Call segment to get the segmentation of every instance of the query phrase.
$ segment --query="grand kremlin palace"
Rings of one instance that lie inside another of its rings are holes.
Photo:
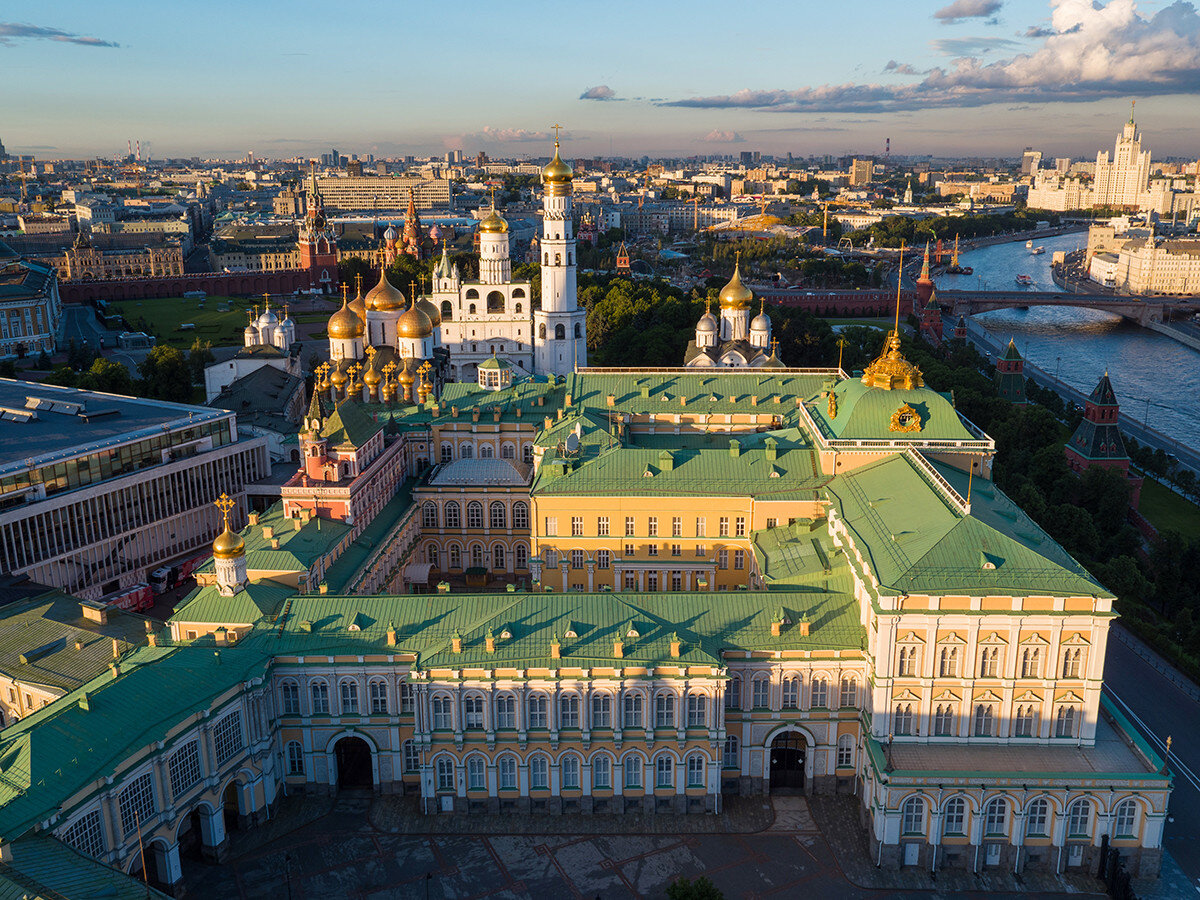
[[[268,819],[282,795],[357,787],[413,796],[417,814],[715,814],[729,795],[842,792],[856,796],[873,857],[884,867],[1047,869],[1094,868],[1102,845],[1119,847],[1134,874],[1157,874],[1171,778],[1162,760],[1100,692],[1114,598],[990,481],[994,444],[904,358],[895,332],[861,378],[833,370],[734,367],[555,371],[557,353],[533,354],[531,370],[496,355],[477,364],[475,381],[437,383],[430,362],[432,319],[415,300],[388,313],[396,337],[365,354],[362,321],[345,304],[328,332],[343,350],[320,374],[299,436],[302,464],[269,512],[246,514],[232,502],[196,589],[142,645],[115,656],[107,670],[0,733],[0,858],[19,860],[28,845],[55,837],[78,852],[129,871],[142,868],[161,886],[180,882],[180,848],[222,858],[230,831]]]

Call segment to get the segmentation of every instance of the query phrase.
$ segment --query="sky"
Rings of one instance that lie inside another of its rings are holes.
[[[146,3],[126,0],[7,0],[0,9],[0,74],[6,86],[0,137],[8,151],[47,159],[122,154],[129,140],[140,140],[156,156],[291,158],[325,152],[431,155],[454,149],[500,157],[545,156],[557,122],[569,157],[715,155],[754,150],[772,154],[882,154],[888,137],[894,154],[1018,156],[1027,145],[1054,156],[1090,157],[1111,145],[1135,98],[1138,123],[1155,158],[1200,155],[1200,12],[1189,0],[936,0],[679,2],[616,0],[601,4],[531,0],[510,4],[273,0]]]

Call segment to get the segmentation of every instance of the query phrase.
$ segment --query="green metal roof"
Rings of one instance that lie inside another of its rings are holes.
[[[169,896],[118,870],[86,856],[63,843],[47,836],[29,835],[10,845],[12,858],[10,862],[0,864],[0,900],[49,900],[53,898],[104,898],[108,900],[166,900]]]
[[[343,401],[323,422],[321,434],[332,446],[344,446],[361,447],[384,426],[372,418],[359,403]]]
[[[340,592],[351,588],[355,575],[391,529],[407,512],[412,505],[412,496],[416,481],[408,478],[398,489],[396,494],[376,515],[369,525],[350,544],[327,570],[324,579],[331,591]]]
[[[967,516],[950,503],[906,454],[898,454],[836,477],[826,489],[883,588],[897,593],[999,595],[1112,596],[993,483],[976,477],[971,486],[971,513]],[[936,466],[936,471],[964,498],[968,492],[968,475],[947,466]]]
[[[173,612],[172,619],[178,622],[247,625],[254,624],[264,617],[273,615],[286,599],[296,593],[296,588],[266,579],[262,579],[251,583],[244,589],[230,597],[222,596],[215,585],[195,588],[182,605]]]
[[[247,526],[241,532],[245,545],[247,567],[250,572],[306,572],[320,558],[331,551],[353,528],[341,521],[315,517],[297,529],[298,520],[284,515],[282,501],[258,517],[257,524]],[[214,572],[214,562],[210,559],[197,569],[204,574]],[[272,538],[264,537],[263,527],[272,528]],[[277,538],[280,546],[277,550],[271,544]]]
[[[827,398],[824,391],[806,400],[806,408],[825,438],[841,440],[947,440],[978,441],[978,437],[966,428],[948,397],[928,388],[886,390],[865,385],[858,378],[841,380],[831,388],[837,402],[837,416],[830,418]],[[906,404],[914,409],[921,419],[921,430],[914,432],[890,431],[893,414]]]

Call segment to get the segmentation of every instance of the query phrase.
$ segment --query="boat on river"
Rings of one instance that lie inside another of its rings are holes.
[[[1031,249],[1030,250],[1031,255],[1040,255],[1045,253],[1045,249],[1042,245]]]
[[[1035,283],[1032,277],[1027,274],[1017,274],[1014,281],[1019,285],[1026,286],[1030,286]]]
[[[963,275],[973,275],[973,268],[968,266],[960,266],[959,262],[958,235],[956,234],[954,249],[952,254],[951,263],[945,270],[946,274]]]

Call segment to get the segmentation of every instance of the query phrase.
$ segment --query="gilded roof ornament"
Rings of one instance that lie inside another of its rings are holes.
[[[894,330],[889,333],[884,352],[866,368],[860,381],[867,386],[886,390],[901,389],[911,390],[925,386],[920,368],[910,362],[902,355],[900,338],[898,332]]]

